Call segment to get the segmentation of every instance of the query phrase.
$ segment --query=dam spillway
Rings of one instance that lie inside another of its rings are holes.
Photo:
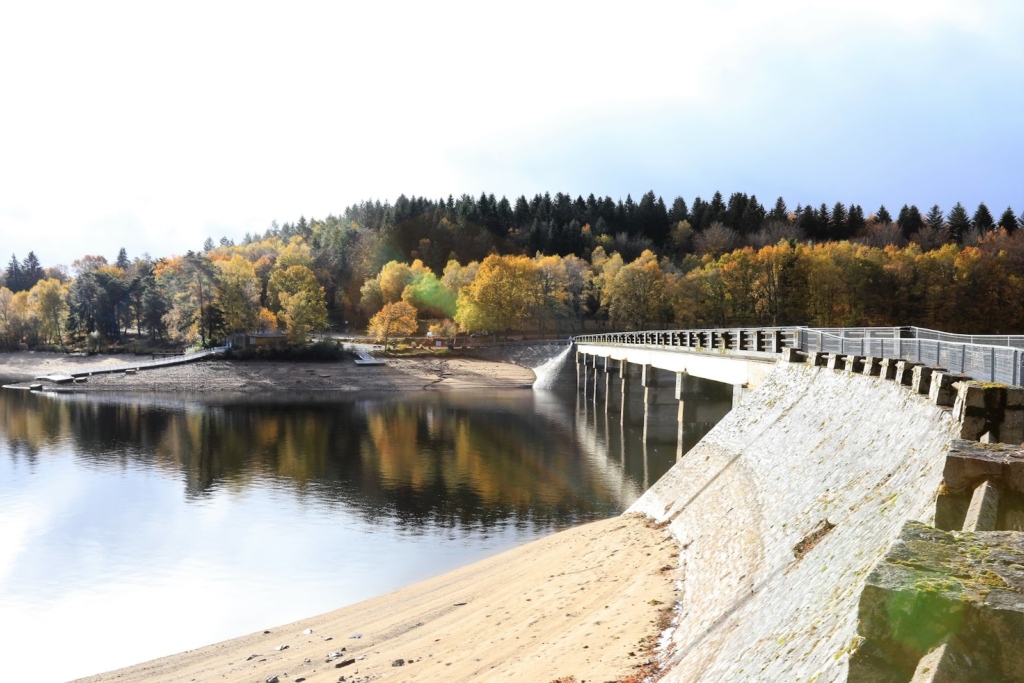
[[[867,576],[909,519],[930,521],[948,447],[959,427],[950,412],[894,382],[800,363],[780,363],[773,373],[738,405],[631,508],[666,523],[679,542],[681,577],[677,623],[671,634],[665,681],[846,681],[847,659],[857,636],[857,604]]]

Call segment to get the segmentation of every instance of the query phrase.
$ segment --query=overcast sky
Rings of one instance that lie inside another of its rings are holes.
[[[904,202],[920,206],[987,203],[996,216],[1009,204],[1024,211],[1024,2],[751,0],[659,3],[512,3],[499,10],[487,4],[381,3],[38,3],[0,2],[0,263],[34,250],[45,265],[70,262],[83,254],[166,255],[200,247],[206,236],[238,238],[277,222],[325,216],[361,199],[490,192],[511,197],[545,191],[638,197],[651,188],[667,200],[741,191],[755,194],[766,205],[782,194],[789,203],[858,203],[871,212],[883,203],[895,213]]]

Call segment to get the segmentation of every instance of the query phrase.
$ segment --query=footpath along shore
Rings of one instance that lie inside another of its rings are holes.
[[[47,385],[47,389],[64,391],[245,392],[370,391],[409,391],[422,390],[526,387],[533,383],[535,376],[532,370],[514,364],[463,357],[415,357],[411,358],[388,358],[385,366],[359,366],[350,360],[322,362],[304,361],[225,360],[219,359],[145,370],[134,374],[116,373],[90,376],[83,384]],[[134,356],[119,355],[79,357],[43,352],[0,353],[0,382],[27,386],[36,376],[61,374],[106,366],[120,366],[130,362]]]
[[[116,671],[79,680],[84,683],[151,681],[197,681],[278,682],[453,681],[609,682],[641,680],[650,670],[658,635],[667,624],[675,598],[677,548],[670,536],[643,516],[631,514],[570,529],[429,580],[330,613]]]

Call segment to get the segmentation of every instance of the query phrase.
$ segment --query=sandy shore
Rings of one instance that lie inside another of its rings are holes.
[[[240,392],[281,391],[390,391],[520,387],[531,385],[535,378],[533,371],[517,365],[469,358],[422,358],[390,358],[385,366],[359,366],[350,360],[331,362],[305,362],[213,360],[175,366],[142,370],[136,374],[119,373],[90,376],[84,384],[59,385],[58,389],[64,391]],[[0,379],[5,383],[26,382],[40,375],[65,373],[106,366],[120,366],[146,357],[120,356],[74,357],[60,354],[24,352],[0,354]]]
[[[355,681],[466,681],[595,682],[638,680],[650,665],[652,648],[675,599],[674,584],[678,562],[676,545],[663,529],[653,526],[644,516],[626,515],[571,529],[407,588],[313,618],[83,680],[92,683],[111,681],[232,681],[262,683],[276,676],[281,683]]]

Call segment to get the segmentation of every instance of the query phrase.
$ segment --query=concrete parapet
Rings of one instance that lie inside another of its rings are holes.
[[[806,353],[794,348],[787,347],[782,349],[781,354],[781,359],[786,362],[794,362],[792,363],[806,362],[808,356]]]
[[[863,364],[862,373],[867,376],[879,377],[881,373],[881,367],[882,359],[877,357],[869,357],[864,359]]]
[[[932,373],[931,383],[928,394],[931,401],[937,405],[941,406],[950,407],[954,405],[957,394],[957,390],[955,384],[958,382],[971,380],[970,376],[946,371],[936,371]]]
[[[912,376],[911,387],[914,392],[920,394],[928,395],[934,373],[945,371],[945,368],[919,365],[914,367],[912,371]]]
[[[825,365],[828,369],[839,370],[845,369],[846,363],[846,356],[839,354],[830,354]]]
[[[977,489],[988,482],[999,489],[1004,504],[998,514],[994,529],[1018,529],[1022,526],[1018,516],[1024,500],[1024,451],[1021,447],[1005,444],[986,444],[965,440],[954,440],[945,459],[942,483],[936,500],[935,515],[935,526],[941,529],[954,530],[964,528],[973,496]]]
[[[848,683],[872,683],[910,680],[924,656],[945,644],[946,651],[936,656],[946,671],[956,671],[958,683],[1013,681],[1024,680],[1024,650],[1020,646],[1020,634],[1024,629],[1024,534],[1002,531],[978,532],[947,532],[916,522],[908,522],[884,559],[869,574],[858,608],[858,632],[862,640],[850,659]],[[956,668],[958,654],[970,665]]]
[[[896,371],[894,379],[899,383],[905,386],[911,386],[913,381],[913,369],[923,364],[914,361],[902,360],[898,360],[896,364]]]
[[[889,358],[883,358],[880,364],[880,377],[887,380],[896,380],[898,365],[901,361],[899,359]]]
[[[954,416],[961,424],[961,438],[976,440],[988,435],[988,441],[1003,443],[1019,444],[1024,442],[1024,388],[1007,386],[1001,384],[970,381],[957,382],[957,395],[954,405]]]
[[[997,529],[997,523],[1000,495],[998,487],[992,481],[985,481],[974,490],[963,527],[963,531],[993,531]]]

